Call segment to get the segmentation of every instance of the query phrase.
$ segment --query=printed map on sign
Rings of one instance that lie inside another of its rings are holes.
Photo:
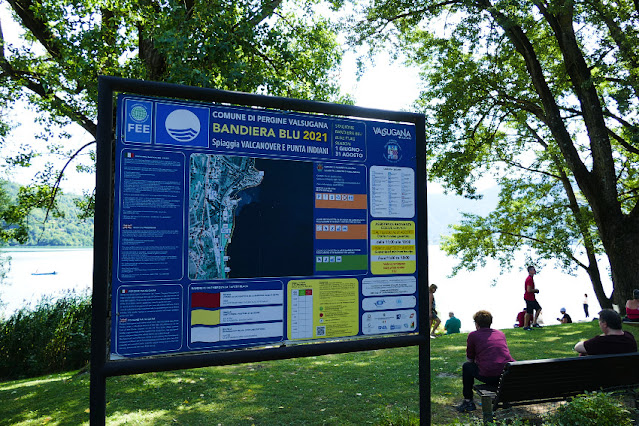
[[[309,162],[258,159],[246,157],[194,153],[190,156],[189,201],[189,271],[188,275],[191,280],[200,280],[309,275],[313,274],[313,165]]]
[[[259,185],[263,178],[263,172],[257,171],[253,158],[202,154],[193,154],[190,161],[189,240],[189,278],[195,280],[226,278],[228,271],[226,249],[230,242],[234,226],[235,210],[239,200],[237,193],[243,189]]]

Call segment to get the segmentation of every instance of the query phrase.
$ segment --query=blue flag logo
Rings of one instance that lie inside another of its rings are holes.
[[[191,111],[184,109],[179,109],[170,113],[166,119],[165,124],[166,130],[172,138],[182,143],[190,142],[198,136],[200,132],[201,123],[197,116]]]
[[[156,131],[156,144],[204,147],[208,147],[209,108],[170,104],[158,103],[157,108]]]

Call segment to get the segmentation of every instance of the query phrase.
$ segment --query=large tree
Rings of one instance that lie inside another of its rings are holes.
[[[591,262],[600,243],[609,260],[614,290],[612,297],[608,300],[599,287],[595,289],[602,306],[610,306],[611,302],[623,306],[632,293],[639,275],[639,183],[637,169],[639,158],[639,1],[572,0],[533,1],[513,0],[455,0],[410,2],[397,0],[371,2],[362,6],[360,20],[354,28],[358,41],[395,42],[422,68],[426,88],[421,94],[419,104],[428,116],[429,178],[443,181],[448,189],[470,196],[476,196],[475,181],[485,173],[496,173],[506,186],[495,215],[484,219],[491,222],[491,227],[466,227],[457,250],[471,250],[486,228],[504,236],[509,223],[520,227],[508,236],[510,243],[493,249],[510,250],[536,237],[552,237],[558,245],[578,241]],[[561,242],[560,229],[568,226],[569,240]],[[562,220],[548,216],[550,204],[555,214],[571,216]],[[521,232],[521,226],[537,219],[540,223]],[[480,258],[491,252],[479,250],[474,252]],[[546,225],[554,229],[553,233],[542,234]],[[549,197],[560,200],[559,204],[550,201]]]
[[[6,160],[18,166],[29,166],[34,156],[49,148],[73,161],[82,150],[91,149],[92,141],[79,150],[69,151],[63,141],[50,141],[50,128],[75,123],[95,138],[96,131],[97,75],[106,75],[315,100],[336,100],[340,89],[334,77],[341,60],[341,51],[331,24],[313,13],[314,0],[212,0],[208,1],[106,0],[7,0],[14,18],[24,30],[20,42],[10,43],[0,29],[0,102],[5,110],[19,100],[27,102],[44,126],[42,147],[24,147]],[[64,171],[48,167],[38,173],[38,180],[48,191],[31,190],[32,195],[41,194],[40,204],[45,204],[55,196],[56,183]],[[0,122],[0,141],[6,136],[6,122]]]

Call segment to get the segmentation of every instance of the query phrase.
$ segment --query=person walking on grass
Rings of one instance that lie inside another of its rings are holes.
[[[490,328],[493,318],[490,312],[481,309],[473,315],[476,330],[468,334],[466,352],[467,360],[462,367],[463,401],[455,408],[460,412],[468,412],[477,409],[473,400],[473,390],[474,378],[487,384],[497,386],[504,367],[508,362],[515,361],[510,354],[505,335],[502,331]]]
[[[528,276],[525,281],[525,290],[524,299],[526,303],[526,312],[523,330],[530,331],[532,327],[541,327],[538,323],[538,318],[542,309],[537,301],[535,295],[540,291],[534,287],[535,285],[533,277],[536,273],[534,266],[528,266]],[[534,317],[532,316],[534,311]]]
[[[429,288],[429,298],[430,320],[431,338],[435,338],[435,333],[437,329],[441,322],[439,318],[437,313],[435,300],[434,295],[437,289],[437,285],[431,284]]]

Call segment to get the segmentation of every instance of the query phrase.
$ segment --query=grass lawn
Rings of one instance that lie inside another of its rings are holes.
[[[310,424],[350,425],[381,424],[418,417],[418,352],[416,347],[404,348],[220,367],[215,367],[110,378],[107,383],[107,425],[127,424],[243,425]],[[0,383],[0,425],[68,425],[89,424],[89,375],[74,372]],[[461,366],[465,359],[466,333],[431,339],[431,382],[432,424],[467,423],[480,415],[480,409],[471,415],[460,415],[453,407],[461,400]],[[576,342],[601,333],[595,322],[550,326],[528,332],[517,329],[504,330],[513,356],[517,360],[570,357],[576,354],[571,350]],[[628,327],[636,336],[638,328]]]

